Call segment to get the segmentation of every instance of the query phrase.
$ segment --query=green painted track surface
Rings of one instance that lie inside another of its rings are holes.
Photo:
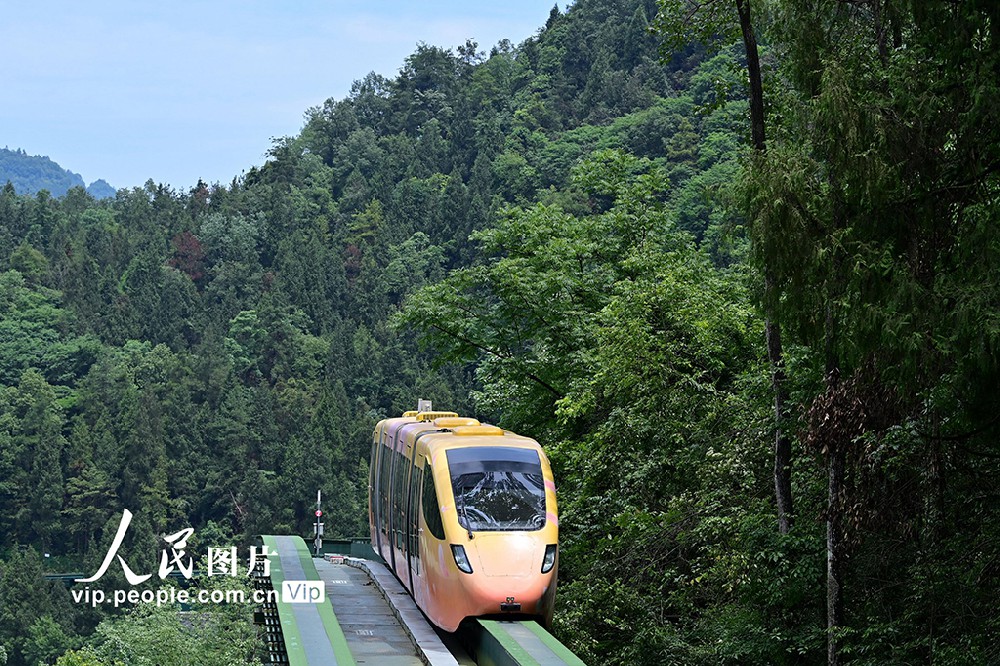
[[[356,663],[349,650],[345,636],[328,601],[314,604],[298,603],[287,603],[283,600],[278,600],[277,607],[290,666],[348,666]],[[280,591],[284,581],[320,580],[308,548],[300,536],[272,536],[266,535],[261,538],[268,549],[277,555],[270,558],[270,570],[273,589]]]
[[[515,664],[522,666],[586,666],[582,661],[535,622],[525,621],[509,621],[479,620],[480,631],[476,639],[476,651],[480,666],[504,666]]]

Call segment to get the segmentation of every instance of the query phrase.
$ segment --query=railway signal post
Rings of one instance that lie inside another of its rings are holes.
[[[314,528],[315,528],[315,532],[314,551],[316,555],[321,555],[324,530],[324,524],[321,520],[322,515],[321,502],[321,490],[317,490],[317,496],[315,514],[316,520]]]

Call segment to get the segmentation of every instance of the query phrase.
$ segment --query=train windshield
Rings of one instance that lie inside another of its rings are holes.
[[[533,531],[545,526],[545,499],[544,482],[538,452],[534,450],[508,447],[472,447],[446,451],[460,525],[471,531]]]

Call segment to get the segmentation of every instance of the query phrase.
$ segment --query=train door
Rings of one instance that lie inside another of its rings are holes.
[[[389,509],[389,498],[391,486],[391,464],[393,457],[393,452],[390,445],[390,438],[388,432],[383,432],[380,450],[379,480],[380,490],[380,521],[379,538],[381,550],[380,554],[387,563],[391,562],[391,550],[390,526],[391,516]]]
[[[409,586],[412,594],[414,590],[413,577],[420,574],[418,510],[423,468],[417,468],[418,457],[414,450],[413,459],[413,464],[409,466],[410,470],[407,488],[406,519],[406,552]]]
[[[385,535],[390,553],[388,561],[393,571],[396,571],[396,563],[397,535],[399,527],[399,523],[396,513],[396,507],[398,503],[397,480],[400,466],[398,462],[401,457],[396,449],[395,443],[399,436],[400,427],[388,441],[389,447],[386,452],[389,459],[388,470],[386,503],[387,515],[387,531]]]
[[[370,461],[369,496],[369,504],[371,529],[372,535],[375,540],[374,546],[376,551],[381,555],[381,525],[382,521],[381,502],[381,488],[379,476],[382,446],[382,440],[384,425],[381,425],[373,436],[372,451]]]

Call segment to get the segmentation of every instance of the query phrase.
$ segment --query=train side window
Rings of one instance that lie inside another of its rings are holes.
[[[432,470],[429,463],[424,467],[422,501],[424,517],[427,528],[434,537],[440,540],[445,540],[445,535],[437,495],[434,483]]]
[[[376,530],[380,529],[380,510],[380,489],[378,486],[378,466],[380,447],[380,442],[377,430],[373,438],[370,462],[369,495],[372,501],[371,502],[370,509],[372,514],[372,518],[375,523]]]
[[[383,448],[380,455],[381,467],[381,471],[379,479],[380,491],[380,498],[382,509],[380,517],[380,526],[383,532],[388,535],[388,523],[390,518],[389,511],[389,476],[391,456],[391,449]]]
[[[408,514],[407,521],[409,532],[409,552],[413,561],[415,573],[419,574],[419,536],[418,532],[419,524],[419,510],[418,505],[420,494],[423,470],[412,466],[411,471],[411,479],[409,485],[409,497],[407,505]]]
[[[405,504],[404,493],[404,480],[406,469],[406,461],[404,455],[397,451],[395,453],[393,495],[393,509],[394,513],[393,522],[393,530],[395,535],[394,542],[397,548],[404,549],[405,519],[404,508]]]
[[[387,492],[389,499],[389,534],[393,548],[398,545],[395,538],[395,533],[398,528],[398,522],[395,509],[398,499],[395,494],[395,478],[397,467],[397,459],[398,455],[393,448],[388,451],[391,459],[390,466],[390,475],[387,487]]]

